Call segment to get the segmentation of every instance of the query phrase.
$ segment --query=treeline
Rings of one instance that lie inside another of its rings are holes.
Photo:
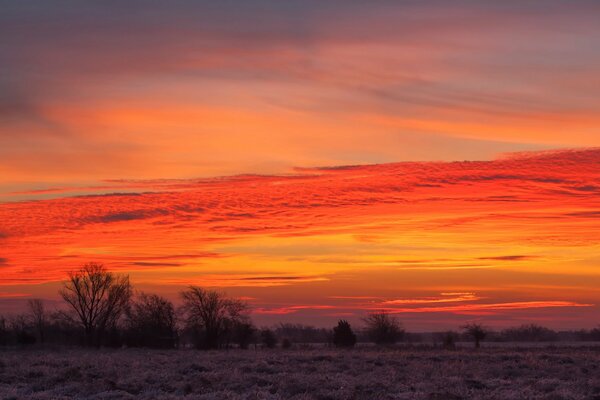
[[[358,342],[368,342],[380,345],[389,345],[402,341],[415,343],[432,342],[451,349],[459,341],[472,340],[477,348],[483,340],[501,342],[549,342],[562,340],[575,341],[600,341],[600,329],[565,332],[558,332],[533,324],[493,332],[478,324],[465,325],[459,330],[428,334],[406,333],[396,317],[382,311],[370,313],[363,319],[364,327],[355,332],[347,321],[341,319],[333,329],[320,328],[299,324],[281,324],[268,328],[259,329],[251,322],[249,304],[219,292],[192,286],[181,292],[181,306],[176,308],[172,302],[158,295],[134,292],[128,276],[111,273],[100,264],[90,263],[68,276],[59,292],[67,307],[56,311],[48,311],[43,301],[36,299],[29,300],[27,312],[9,317],[0,317],[0,346],[57,345],[74,345],[96,347],[138,347],[161,348],[194,347],[200,349],[214,349],[236,347],[244,349],[252,346],[288,348],[295,344],[323,343],[340,347],[352,347]]]
[[[170,300],[155,294],[139,293],[135,295],[128,276],[109,272],[100,264],[91,263],[70,274],[58,292],[66,304],[63,309],[50,312],[40,299],[29,300],[27,312],[7,318],[0,316],[0,346],[41,344],[76,345],[94,347],[142,347],[161,348],[194,347],[200,349],[215,349],[232,347],[247,348],[253,344],[268,348],[279,346],[286,348],[295,343],[329,343],[341,346],[353,346],[358,339],[347,321],[340,321],[336,329],[325,329],[296,324],[280,324],[274,327],[258,329],[249,318],[250,308],[246,302],[228,297],[223,293],[192,286],[181,292],[181,306],[177,308]],[[367,327],[365,335],[377,343],[396,343],[404,333],[396,319],[384,313],[373,313],[366,319]]]

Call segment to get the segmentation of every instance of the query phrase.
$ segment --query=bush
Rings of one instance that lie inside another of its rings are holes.
[[[352,330],[350,324],[345,320],[340,320],[337,326],[333,328],[333,344],[337,347],[343,347],[348,348],[354,346],[357,340],[356,336]]]
[[[282,345],[281,343],[283,349],[290,349],[292,347],[292,343],[288,338],[284,338],[282,341]]]

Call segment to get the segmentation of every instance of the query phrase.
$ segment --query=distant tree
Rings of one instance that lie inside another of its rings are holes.
[[[357,338],[352,329],[350,324],[345,320],[339,320],[337,326],[333,328],[333,344],[337,347],[344,347],[348,348],[354,346],[357,340]]]
[[[175,347],[177,339],[176,314],[173,304],[168,300],[158,295],[141,293],[136,298],[126,312],[126,343],[131,346],[138,347],[171,348]]]
[[[242,321],[236,323],[234,327],[233,336],[233,341],[238,344],[241,349],[247,349],[250,344],[254,342],[256,329],[252,323],[247,321]]]
[[[224,294],[215,291],[207,290],[195,286],[191,286],[185,291],[181,292],[183,303],[182,310],[187,327],[194,331],[196,348],[215,349],[223,346],[229,339],[236,323],[247,320],[248,305],[244,302],[236,299],[227,298]]]
[[[32,327],[29,323],[28,315],[24,314],[19,314],[12,317],[9,322],[10,328],[14,335],[17,345],[31,345],[36,343],[36,337],[32,331]]]
[[[104,332],[108,329],[114,327],[123,313],[128,308],[132,290],[128,276],[115,274],[107,271],[102,264],[87,263],[80,270],[69,274],[69,278],[63,285],[60,294],[66,303],[71,307],[75,314],[72,318],[80,324],[84,331],[85,341],[88,346],[100,346]]]
[[[589,336],[589,340],[596,341],[600,341],[600,327],[597,327],[590,330],[588,336]]]
[[[331,331],[324,328],[318,328],[309,325],[288,323],[280,323],[275,327],[274,331],[277,337],[282,338],[287,338],[295,343],[326,343],[330,341]]]
[[[263,345],[268,348],[275,348],[275,345],[276,347],[278,341],[276,336],[272,330],[270,329],[262,329],[260,334]]]
[[[455,349],[456,345],[456,342],[458,335],[456,332],[450,331],[448,331],[443,333],[442,340],[443,347],[450,350]]]
[[[80,323],[72,313],[68,313],[63,310],[58,310],[49,314],[46,335],[49,341],[60,344],[71,345],[82,345],[86,343]]]
[[[554,331],[536,324],[527,324],[516,327],[514,327],[503,330],[500,334],[501,340],[512,341],[530,342],[551,341],[557,340],[558,334]]]
[[[30,299],[28,302],[28,307],[32,322],[36,330],[41,344],[44,344],[45,340],[45,331],[47,323],[47,316],[43,300],[39,299]]]
[[[461,327],[466,335],[471,337],[474,341],[476,349],[480,347],[480,342],[485,339],[487,335],[487,331],[482,325],[473,323],[475,324],[468,324]]]
[[[370,340],[379,345],[386,345],[393,344],[402,339],[404,332],[398,320],[385,311],[369,313],[364,319],[367,335]]]

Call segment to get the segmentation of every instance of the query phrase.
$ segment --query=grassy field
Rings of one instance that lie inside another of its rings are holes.
[[[428,348],[377,349],[362,348],[346,351],[331,349],[262,350],[206,352],[187,350],[160,351],[156,350],[5,350],[0,353],[0,398],[5,399],[252,399],[416,399],[445,400],[468,399],[600,399],[600,348],[591,347],[561,348],[504,348],[462,349],[451,351]]]

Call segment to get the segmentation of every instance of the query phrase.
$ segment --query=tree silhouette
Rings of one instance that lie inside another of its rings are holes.
[[[80,270],[69,274],[69,278],[63,285],[60,291],[61,296],[74,312],[75,316],[71,318],[83,327],[86,345],[90,346],[94,345],[99,346],[102,342],[103,335],[107,329],[115,326],[118,320],[129,304],[132,291],[128,276],[115,274],[107,271],[102,264],[87,263]]]
[[[349,348],[354,346],[357,340],[356,336],[353,331],[349,323],[345,320],[339,320],[337,326],[333,328],[333,344],[337,347],[345,347]]]
[[[368,314],[364,320],[366,327],[366,332],[370,340],[379,345],[385,345],[394,344],[403,337],[404,332],[398,320],[385,311],[379,311]]]
[[[182,309],[187,326],[194,332],[196,345],[197,348],[213,349],[221,347],[225,341],[229,338],[236,323],[247,320],[246,314],[248,307],[246,303],[242,301],[228,298],[223,294],[215,291],[207,290],[195,286],[191,286],[185,291],[181,292],[183,303]]]
[[[480,342],[487,336],[487,332],[483,326],[479,324],[467,324],[462,327],[466,335],[470,336],[474,340],[476,349],[480,347]]]
[[[30,299],[28,302],[28,306],[31,318],[37,332],[40,340],[40,344],[44,344],[45,340],[45,331],[47,323],[47,317],[44,304],[41,299]]]
[[[176,321],[176,314],[173,304],[168,300],[158,295],[141,293],[132,303],[130,308],[126,311],[127,323],[127,345],[134,346],[164,348],[171,348],[175,347],[177,338]]]

